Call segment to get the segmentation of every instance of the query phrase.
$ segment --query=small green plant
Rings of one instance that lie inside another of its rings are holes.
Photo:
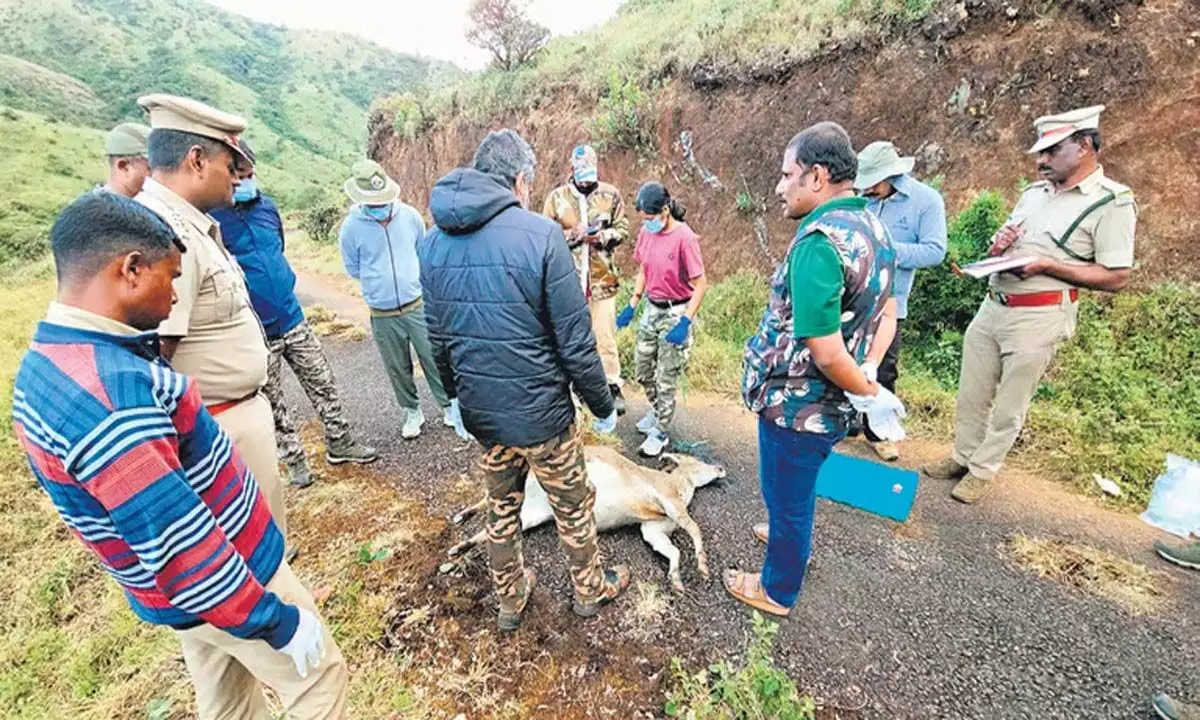
[[[650,157],[655,149],[655,118],[650,97],[653,91],[647,92],[634,80],[615,73],[609,75],[607,89],[599,101],[597,115],[586,122],[594,143],[602,150],[617,149],[633,150],[643,157]]]
[[[344,216],[345,211],[339,202],[325,201],[305,211],[300,222],[300,229],[306,233],[313,241],[319,244],[331,244],[334,240],[334,229]]]
[[[433,124],[433,118],[427,113],[418,99],[412,93],[404,93],[384,99],[375,106],[371,112],[380,114],[385,120],[390,116],[390,124],[397,136],[407,141],[413,141],[429,130]]]
[[[987,283],[951,273],[950,264],[967,264],[983,257],[989,247],[991,237],[1007,217],[1007,204],[999,192],[985,191],[980,193],[960,212],[953,218],[949,225],[947,255],[941,266],[918,271],[910,297],[908,316],[903,325],[905,346],[915,358],[933,372],[946,387],[953,387],[957,384],[958,360],[961,353],[962,334],[974,316],[986,291]]]
[[[744,666],[736,668],[726,661],[716,663],[696,673],[686,672],[678,658],[672,660],[673,686],[663,710],[668,717],[686,720],[812,720],[816,706],[811,698],[801,694],[794,681],[773,662],[771,647],[779,626],[755,612],[753,618],[753,633]]]
[[[391,555],[390,549],[386,548],[373,549],[369,544],[365,543],[357,547],[356,558],[357,562],[363,566],[385,559]]]
[[[145,715],[146,720],[168,720],[171,716],[173,708],[173,700],[164,698],[152,699],[147,705]]]

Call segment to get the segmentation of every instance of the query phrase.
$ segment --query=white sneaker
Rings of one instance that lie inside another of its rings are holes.
[[[444,408],[443,424],[448,427],[454,428],[457,426],[455,414],[455,407],[452,405]]]
[[[669,439],[666,433],[654,428],[647,436],[645,440],[639,449],[640,454],[649,457],[658,457],[669,444]]]
[[[636,429],[643,434],[649,434],[657,428],[658,422],[656,414],[654,410],[650,409],[646,415],[636,424]]]
[[[418,437],[425,421],[425,417],[420,409],[410,410],[406,410],[406,418],[402,430],[402,437],[405,439],[412,439]]]

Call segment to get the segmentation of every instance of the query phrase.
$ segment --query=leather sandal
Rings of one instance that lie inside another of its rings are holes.
[[[767,595],[761,583],[761,575],[757,573],[751,574],[731,568],[725,570],[723,574],[723,583],[727,592],[736,599],[762,612],[781,617],[787,617],[790,613],[790,609],[775,602]]]
[[[536,584],[537,577],[535,570],[526,567],[523,572],[525,583],[525,588],[518,608],[512,611],[506,611],[502,604],[498,616],[498,628],[503,631],[509,631],[517,629],[523,619],[523,615]]]

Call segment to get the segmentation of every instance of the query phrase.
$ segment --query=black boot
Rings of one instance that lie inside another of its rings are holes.
[[[614,402],[614,408],[618,416],[623,416],[626,411],[625,401],[618,385],[610,384],[609,386]]]

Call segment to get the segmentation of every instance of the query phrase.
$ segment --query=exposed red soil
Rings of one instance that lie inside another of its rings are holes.
[[[1091,104],[1108,105],[1103,121],[1105,168],[1112,177],[1133,187],[1140,209],[1137,282],[1200,279],[1200,254],[1191,244],[1200,231],[1192,190],[1200,181],[1195,158],[1200,157],[1200,3],[1195,0],[1074,0],[1070,2],[973,0],[944,11],[917,26],[899,29],[889,42],[827,48],[821,57],[799,64],[785,61],[748,69],[724,68],[714,59],[656,93],[658,152],[642,161],[631,151],[605,152],[600,172],[629,196],[647,179],[664,179],[690,209],[689,222],[703,237],[707,264],[717,278],[744,267],[768,269],[785,249],[794,225],[778,215],[772,194],[782,149],[793,133],[817,120],[830,119],[843,123],[859,146],[886,138],[919,157],[918,174],[945,176],[943,190],[953,211],[980,189],[999,188],[1015,199],[1018,181],[1033,177],[1032,161],[1024,152],[1033,139],[1031,123],[1036,116]],[[405,199],[423,210],[433,181],[453,167],[466,163],[486,128],[452,118],[412,144],[400,140],[388,126],[372,128],[371,150],[400,182]],[[525,117],[496,118],[490,127],[513,125],[529,138],[541,157],[535,204],[562,178],[569,148],[588,137],[583,123],[595,109],[568,93]],[[717,190],[688,175],[678,142],[682,130],[692,131],[696,159],[719,178],[725,189]],[[752,217],[737,210],[737,194],[745,190],[765,201],[769,253],[755,240]],[[963,103],[950,100],[963,86],[970,91]]]

